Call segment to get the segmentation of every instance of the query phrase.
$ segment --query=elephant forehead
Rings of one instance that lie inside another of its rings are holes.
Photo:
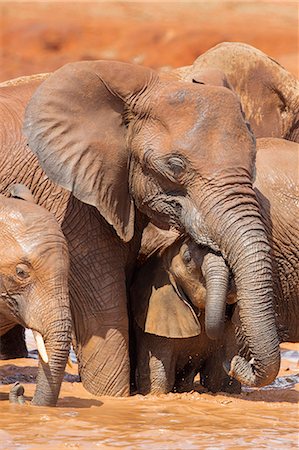
[[[20,243],[15,240],[15,239],[11,237],[10,240],[8,236],[5,236],[2,242],[8,250],[0,252],[0,269],[1,273],[5,273],[9,268],[11,265],[15,265],[23,260],[24,260],[24,252]]]
[[[163,126],[164,135],[168,133],[168,138],[172,140],[171,145],[176,146],[189,146],[192,140],[201,138],[215,141],[215,137],[221,140],[221,135],[236,141],[242,136],[247,136],[249,139],[250,134],[244,120],[241,110],[241,105],[237,96],[227,88],[215,86],[206,86],[198,85],[187,87],[182,87],[180,83],[175,83],[175,88],[171,85],[169,89],[165,88],[153,95],[152,102],[147,118],[151,120],[151,124],[156,121]],[[251,135],[249,140],[252,141]]]
[[[54,218],[49,214],[34,214],[24,216],[21,211],[1,208],[0,217],[0,234],[2,238],[2,242],[6,249],[6,252],[0,252],[0,263],[1,269],[19,263],[20,261],[32,263],[43,260],[49,264],[56,260],[55,267],[62,258],[66,261],[67,249],[66,242],[60,229]],[[38,207],[38,212],[42,208]],[[36,209],[34,204],[34,211]],[[21,200],[20,202],[26,203]]]
[[[166,110],[179,110],[181,114],[183,111],[190,112],[187,108],[192,108],[199,113],[203,110],[208,112],[216,117],[220,116],[224,111],[239,115],[240,111],[240,102],[236,94],[230,90],[222,86],[211,86],[198,84],[184,83],[179,82],[165,85],[162,89],[156,92],[157,99],[154,99],[155,104],[162,108],[163,113],[163,105]]]

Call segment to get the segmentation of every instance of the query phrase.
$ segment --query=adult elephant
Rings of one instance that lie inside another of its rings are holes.
[[[298,325],[299,313],[299,227],[298,219],[299,213],[299,178],[298,174],[299,160],[298,144],[280,139],[258,139],[256,164],[257,168],[257,174],[254,186],[259,203],[263,222],[272,248],[272,255],[274,290],[274,307],[277,326],[280,342],[299,342],[299,329]]]
[[[52,214],[34,203],[33,198],[24,186],[14,185],[11,189],[14,199],[0,195],[0,224],[1,234],[0,257],[0,336],[13,328],[16,323],[32,329],[40,356],[36,391],[33,398],[33,403],[42,406],[52,406],[56,404],[60,389],[69,352],[71,337],[71,318],[68,287],[68,274],[69,262],[67,244],[59,226]]]
[[[277,137],[299,142],[299,81],[274,60],[259,50],[247,44],[235,42],[223,42],[199,56],[191,66],[180,68],[174,71],[178,76],[187,81],[194,79],[200,82],[202,77],[201,71],[207,68],[220,70],[224,72],[228,82],[239,96],[242,107],[256,137]]]
[[[240,384],[225,372],[226,363],[236,351],[242,354],[247,351],[247,343],[242,333],[237,306],[226,305],[236,302],[236,294],[233,281],[223,258],[210,250],[174,233],[162,232],[150,224],[143,233],[141,259],[141,266],[135,271],[130,300],[136,340],[135,344],[136,358],[136,384],[139,393],[164,393],[174,390],[192,390],[195,373],[200,372],[201,383],[210,390],[236,392],[240,391]],[[274,276],[274,306],[277,326],[280,342],[299,342],[299,321],[299,228],[298,224],[299,208],[299,195],[298,172],[299,153],[297,143],[275,138],[257,139],[256,179],[254,184],[263,220],[272,247],[272,264]]]
[[[141,233],[149,217],[159,227],[176,226],[196,241],[220,250],[235,274],[243,326],[255,361],[254,366],[243,358],[235,357],[232,362],[237,377],[243,380],[245,372],[248,384],[258,386],[271,382],[278,372],[280,357],[272,303],[272,281],[269,248],[252,185],[255,154],[254,139],[243,118],[238,97],[227,88],[180,82],[144,67],[117,62],[95,61],[74,63],[64,66],[44,81],[31,98],[25,116],[25,132],[31,150],[35,153],[44,172],[22,142],[11,159],[11,145],[4,148],[2,165],[7,164],[3,175],[2,190],[9,178],[25,178],[36,192],[39,202],[50,208],[61,222],[69,245],[71,261],[70,291],[77,352],[81,377],[85,387],[96,394],[129,395],[128,327],[126,290],[140,246]],[[14,118],[21,115],[28,98],[22,98],[21,86],[13,86],[19,113],[11,113]],[[11,90],[7,87],[6,101],[11,105]],[[247,309],[254,310],[255,314],[246,314]],[[252,244],[256,250],[255,255],[250,251]],[[19,121],[12,135],[14,140]],[[260,261],[253,270],[253,261]]]

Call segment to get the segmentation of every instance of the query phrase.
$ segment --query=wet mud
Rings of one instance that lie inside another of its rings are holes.
[[[282,344],[282,368],[274,384],[260,390],[244,388],[240,395],[212,394],[206,392],[197,385],[193,393],[143,397],[138,395],[127,398],[96,398],[87,392],[79,381],[76,363],[72,369],[67,368],[57,408],[33,407],[30,402],[35,389],[37,366],[36,353],[29,338],[30,358],[16,360],[0,361],[0,450],[67,449],[114,449],[118,448],[155,450],[230,449],[287,449],[298,448],[299,346],[294,344]],[[203,52],[222,41],[243,41],[255,46],[273,57],[294,74],[298,76],[298,11],[296,2],[164,2],[100,2],[26,2],[0,1],[0,81],[15,77],[53,70],[68,62],[83,59],[114,59],[139,63],[153,67],[188,65]],[[8,400],[9,390],[17,380],[25,385],[26,405],[11,405]]]
[[[298,448],[299,357],[299,344],[282,344],[282,364],[279,376],[273,385],[259,390],[243,388],[241,395],[215,394],[208,393],[196,383],[192,393],[152,396],[135,395],[129,398],[94,397],[86,391],[78,380],[76,362],[72,368],[67,368],[57,408],[35,407],[29,404],[34,392],[37,369],[37,360],[32,358],[36,353],[31,351],[31,358],[4,361],[0,361],[0,450],[21,449],[60,449],[73,448],[82,449],[111,448],[168,450],[216,449],[264,448],[275,449],[285,449]],[[11,385],[16,381],[21,381],[25,388],[26,405],[13,405],[9,403],[8,396]]]

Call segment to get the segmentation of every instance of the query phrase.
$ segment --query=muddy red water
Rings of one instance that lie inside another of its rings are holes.
[[[244,389],[240,395],[210,394],[201,390],[190,393],[143,397],[139,395],[121,399],[104,397],[97,398],[87,393],[79,382],[75,382],[77,370],[76,363],[72,369],[67,369],[66,380],[63,384],[57,408],[33,407],[29,402],[35,389],[34,380],[36,373],[37,361],[33,359],[26,359],[2,361],[0,365],[0,380],[5,383],[20,381],[32,381],[24,384],[28,403],[22,406],[8,404],[8,394],[11,384],[1,384],[0,389],[1,412],[0,417],[0,449],[55,449],[76,448],[81,449],[112,448],[168,450],[215,449],[263,448],[280,449],[298,448],[298,404],[299,392],[298,357],[299,346],[294,344],[284,344],[282,348],[283,357],[281,370],[278,378],[274,384],[261,390]]]
[[[29,402],[35,388],[34,379],[38,362],[32,358],[0,362],[0,450],[63,449],[112,449],[116,448],[157,450],[220,449],[285,449],[298,448],[298,407],[299,389],[298,346],[285,343],[282,347],[282,367],[278,378],[273,385],[261,390],[244,389],[241,395],[235,396],[219,394],[213,395],[202,391],[185,394],[172,394],[161,396],[136,396],[122,399],[96,398],[86,392],[80,383],[76,382],[77,366],[67,370],[66,380],[63,384],[57,409],[32,407]],[[243,41],[255,46],[272,56],[294,74],[298,76],[298,6],[296,2],[242,2],[230,1],[141,3],[137,2],[26,2],[0,1],[0,81],[23,75],[53,70],[67,62],[82,59],[116,59],[135,62],[155,67],[166,65],[178,66],[189,64],[200,54],[221,41]],[[24,383],[28,403],[23,406],[9,405],[8,393],[12,383],[18,380]]]

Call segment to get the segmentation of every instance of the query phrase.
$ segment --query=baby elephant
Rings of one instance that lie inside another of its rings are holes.
[[[69,303],[68,282],[68,274],[69,262],[67,245],[62,232],[53,215],[43,208],[34,203],[34,199],[28,189],[21,185],[14,185],[11,189],[12,198],[0,197],[0,222],[1,236],[0,259],[0,336],[18,324],[31,329],[35,338],[40,357],[36,391],[33,400],[33,404],[51,406],[56,404],[69,352],[71,336],[71,319]]]
[[[136,273],[131,289],[131,306],[134,319],[137,358],[136,377],[137,389],[139,393],[165,393],[175,390],[180,392],[192,390],[195,373],[200,372],[202,385],[212,391],[240,392],[240,384],[226,374],[223,368],[225,360],[230,360],[236,352],[236,348],[233,324],[229,321],[223,325],[226,338],[225,342],[210,339],[205,330],[204,318],[207,302],[213,310],[213,302],[219,300],[219,296],[224,296],[224,305],[234,299],[233,288],[229,289],[233,295],[227,297],[227,292],[229,276],[227,267],[222,258],[205,247],[198,246],[188,239],[179,238],[173,243],[151,255]]]

